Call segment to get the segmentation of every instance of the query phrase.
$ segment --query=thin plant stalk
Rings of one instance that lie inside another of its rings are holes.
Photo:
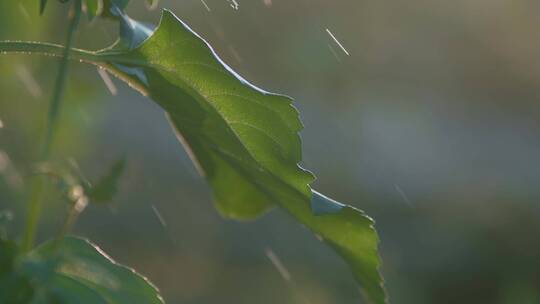
[[[54,241],[54,250],[58,249],[60,242],[69,232],[73,226],[77,219],[80,214],[81,214],[88,204],[88,198],[84,194],[79,197],[75,201],[70,208],[63,225],[61,229],[57,235]]]
[[[48,160],[50,155],[52,145],[56,131],[64,93],[68,70],[68,61],[76,29],[80,21],[82,10],[82,4],[81,0],[75,0],[73,8],[73,16],[71,16],[67,32],[66,42],[59,68],[49,109],[46,127],[39,156],[39,160],[43,162]],[[32,177],[30,185],[30,193],[28,199],[28,211],[26,221],[26,228],[22,243],[22,247],[26,252],[33,247],[38,224],[42,208],[46,180],[44,176],[40,175],[36,175]]]

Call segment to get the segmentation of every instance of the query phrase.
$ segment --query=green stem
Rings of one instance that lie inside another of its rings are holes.
[[[81,6],[81,0],[76,0],[74,3],[74,15],[71,20],[68,29],[66,43],[60,65],[49,109],[47,128],[45,137],[41,152],[41,159],[46,161],[49,157],[53,136],[56,130],[58,122],[58,118],[60,110],[65,89],[65,86],[68,69],[69,56],[73,42],[74,33],[80,21],[82,7]]]
[[[65,50],[65,46],[44,42],[22,41],[0,41],[0,54],[38,54],[57,57],[63,57]],[[97,56],[95,52],[73,48],[70,49],[69,59],[84,61],[92,63],[99,61],[99,56]]]
[[[55,239],[54,244],[55,251],[59,247],[60,242],[69,232],[73,226],[76,221],[78,217],[86,207],[88,203],[88,198],[85,196],[79,198],[71,205],[63,225],[61,229]]]
[[[138,59],[126,58],[122,57],[124,53],[107,50],[97,51],[97,52],[86,50],[71,48],[68,59],[95,65],[108,71],[112,74],[128,84],[145,96],[148,95],[147,89],[137,78],[125,73],[117,67],[114,63],[118,64],[142,66],[148,65],[145,62]],[[0,55],[5,54],[18,54],[43,55],[57,57],[62,57],[65,47],[60,45],[43,42],[17,41],[0,41]]]
[[[82,9],[82,4],[81,0],[74,0],[74,14],[69,23],[65,47],[64,47],[56,81],[50,104],[46,129],[40,153],[40,161],[47,161],[50,155],[51,147],[56,130],[63,97],[68,69],[68,61],[75,32],[80,20]],[[23,237],[22,246],[23,250],[28,251],[33,247],[38,224],[41,212],[44,195],[45,184],[46,180],[43,176],[36,176],[32,178],[29,198],[28,203],[28,210],[26,226],[26,230]]]

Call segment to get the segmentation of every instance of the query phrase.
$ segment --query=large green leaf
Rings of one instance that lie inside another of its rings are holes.
[[[333,201],[310,189],[309,184],[314,178],[312,174],[298,166],[301,159],[301,144],[298,132],[303,127],[289,97],[266,92],[250,84],[220,60],[208,44],[170,12],[166,10],[157,29],[146,41],[130,49],[114,48],[97,53],[103,60],[110,63],[117,69],[116,73],[138,87],[167,111],[170,120],[180,139],[213,188],[218,209],[225,216],[238,219],[252,219],[276,204],[283,208],[333,246],[350,264],[369,298],[376,303],[385,303],[385,296],[378,271],[377,236],[372,226],[373,222],[359,210]]]
[[[97,304],[130,304],[134,303],[147,304],[162,304],[163,302],[156,288],[146,279],[131,269],[116,263],[95,245],[84,239],[68,237],[61,240],[53,240],[42,245],[27,255],[20,258],[19,272],[31,278],[35,293],[32,303]]]
[[[385,303],[386,299],[382,278],[378,271],[380,260],[377,250],[378,238],[373,226],[373,221],[361,211],[353,207],[336,202],[310,189],[309,185],[314,179],[313,175],[297,165],[301,159],[301,143],[298,133],[303,127],[289,97],[266,92],[252,85],[238,75],[221,60],[207,43],[169,11],[164,11],[159,25],[154,32],[124,15],[119,19],[123,27],[121,41],[110,48],[97,52],[72,50],[71,58],[97,64],[107,69],[156,102],[165,110],[179,138],[203,175],[207,178],[213,190],[217,208],[224,216],[237,219],[253,219],[276,205],[284,209],[334,248],[352,268],[354,275],[363,288],[367,299],[376,304]],[[24,51],[60,55],[62,47],[46,44],[0,42],[0,51],[7,52]]]

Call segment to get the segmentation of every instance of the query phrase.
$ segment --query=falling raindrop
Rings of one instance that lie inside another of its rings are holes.
[[[233,55],[234,59],[239,63],[242,63],[242,59],[238,52],[237,51],[232,45],[228,45],[229,52]]]
[[[294,281],[288,269],[284,265],[278,256],[274,252],[274,251],[269,248],[265,249],[265,254],[271,262],[285,282],[288,287],[296,300],[297,298],[297,303],[310,304],[311,302],[303,293],[299,291],[297,284]]]
[[[153,205],[151,207],[154,213],[158,219],[160,223],[163,227],[166,227],[167,225],[165,220],[162,215],[156,207],[157,206]]]
[[[327,27],[326,30],[326,31],[329,35],[334,41],[348,57],[349,56],[351,55],[349,53],[341,43],[335,36]]]
[[[239,8],[239,3],[235,0],[227,0],[227,1],[231,7],[235,10],[238,10]]]
[[[209,13],[211,10],[210,8],[204,0],[201,0],[201,2],[204,6]]]
[[[42,96],[42,91],[40,86],[35,79],[28,69],[23,65],[17,65],[16,68],[16,73],[20,80],[33,98],[38,98]]]
[[[103,69],[99,67],[97,69],[99,75],[103,81],[110,93],[114,96],[116,96],[118,92],[117,88],[116,87],[106,70]]]
[[[328,47],[330,51],[339,63],[340,61],[341,63],[341,59],[335,50],[330,43],[329,45],[328,43]]]
[[[413,203],[410,200],[406,194],[399,185],[395,184],[394,185],[395,190],[396,190],[403,200],[409,207],[413,207]]]
[[[27,22],[30,22],[31,20],[31,18],[27,10],[23,4],[21,3],[19,3],[19,9],[21,13]]]
[[[269,248],[268,247],[265,251],[266,256],[267,256],[279,273],[283,279],[287,282],[291,280],[291,275],[287,268],[284,265],[276,254]]]

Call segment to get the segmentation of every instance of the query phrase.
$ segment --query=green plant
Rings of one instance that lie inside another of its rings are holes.
[[[129,17],[124,10],[128,0],[72,0],[72,17],[68,26],[65,46],[39,42],[0,41],[1,54],[18,53],[40,54],[62,57],[48,116],[48,126],[44,135],[39,161],[48,161],[60,109],[69,60],[85,62],[105,69],[160,105],[166,112],[174,130],[200,172],[208,181],[214,193],[217,209],[225,217],[241,220],[254,219],[276,206],[284,209],[299,222],[309,228],[341,255],[350,266],[369,301],[377,304],[387,302],[379,270],[380,260],[377,250],[378,238],[371,219],[358,209],[335,201],[311,189],[309,185],[314,179],[313,174],[297,165],[301,160],[301,144],[299,135],[302,125],[289,97],[266,92],[248,83],[221,61],[208,44],[170,11],[164,9],[159,25],[153,29]],[[45,168],[31,180],[26,230],[21,243],[5,240],[0,241],[0,300],[6,303],[29,303],[35,301],[49,303],[159,303],[163,302],[156,288],[140,275],[114,262],[89,241],[65,236],[76,219],[88,203],[97,203],[109,199],[114,192],[115,181],[121,173],[124,164],[120,160],[103,179],[92,186],[68,170]],[[72,204],[62,232],[53,240],[34,248],[34,238],[40,215],[46,181],[52,177],[64,187]],[[72,46],[73,37],[83,11],[85,5],[89,18],[102,17],[115,19],[120,27],[120,37],[112,46],[98,51],[81,50]],[[45,8],[47,0],[40,0],[41,13]]]

